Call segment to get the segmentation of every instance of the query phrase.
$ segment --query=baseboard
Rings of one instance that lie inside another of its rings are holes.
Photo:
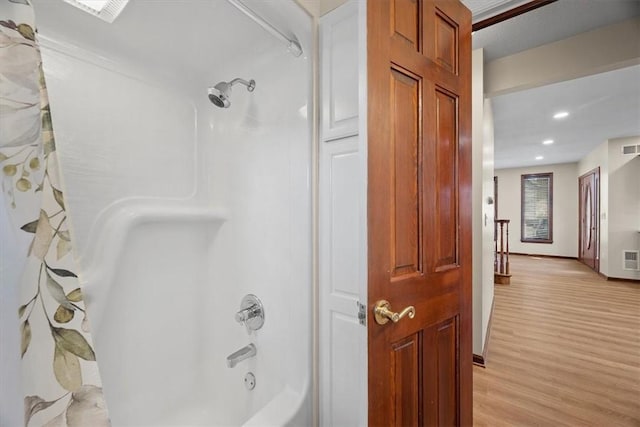
[[[492,322],[494,310],[495,298],[495,296],[492,300],[492,306],[491,304],[490,314],[488,322],[487,329],[483,350],[483,354],[482,356],[484,361],[486,362],[487,360],[489,346],[489,342],[492,328]]]
[[[484,343],[482,355],[473,354],[473,363],[478,366],[486,368],[486,364],[488,352],[489,340],[491,332],[493,314],[494,310],[495,297],[492,301],[492,305],[490,311],[490,315],[487,327],[487,330]]]
[[[602,275],[606,278],[607,281],[619,281],[635,283],[640,283],[640,279],[619,278],[615,277],[610,277]]]
[[[539,254],[521,253],[515,252],[511,252],[508,254],[513,255],[518,255],[536,257],[548,258],[565,259],[577,260],[578,258],[576,257],[555,255]]]
[[[601,272],[596,273],[602,278],[605,280],[610,281],[618,281],[634,283],[640,283],[640,279],[619,278],[615,277],[610,277],[606,275]]]
[[[473,356],[473,364],[479,366],[483,368],[486,368],[485,360],[483,356],[479,355],[478,355],[474,353]]]

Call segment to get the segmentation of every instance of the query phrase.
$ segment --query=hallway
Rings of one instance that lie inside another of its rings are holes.
[[[576,260],[513,256],[511,266],[513,275],[511,285],[496,285],[493,317],[487,355],[487,369],[474,366],[474,425],[479,426],[579,426],[640,426],[640,284],[605,280]]]

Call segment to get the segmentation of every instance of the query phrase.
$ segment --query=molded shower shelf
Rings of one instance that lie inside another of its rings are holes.
[[[223,210],[196,205],[188,206],[189,201],[151,199],[139,200],[132,199],[113,205],[103,212],[93,228],[88,249],[81,260],[81,270],[79,278],[84,290],[85,298],[91,309],[92,325],[99,328],[102,322],[105,306],[104,302],[109,300],[108,296],[115,286],[114,279],[123,272],[123,256],[130,253],[137,237],[142,236],[149,241],[153,241],[154,245],[173,248],[176,257],[200,256],[215,239],[217,232],[226,220],[227,216]],[[198,237],[198,244],[178,243],[184,233]]]

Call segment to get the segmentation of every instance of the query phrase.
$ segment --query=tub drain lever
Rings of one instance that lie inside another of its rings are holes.
[[[235,316],[235,320],[239,323],[244,323],[248,333],[261,328],[264,323],[264,310],[261,302],[254,294],[248,294],[242,299],[240,309]]]

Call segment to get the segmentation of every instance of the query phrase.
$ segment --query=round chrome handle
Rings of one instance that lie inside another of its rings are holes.
[[[415,315],[415,308],[412,306],[408,306],[399,313],[391,311],[391,306],[389,302],[385,300],[380,300],[376,302],[374,309],[374,316],[376,323],[382,325],[386,324],[390,320],[396,323],[401,319],[407,315],[411,320]]]
[[[247,329],[247,333],[260,329],[263,326],[265,318],[264,308],[260,300],[254,294],[248,294],[242,299],[240,309],[235,316],[235,320],[239,323],[244,323]]]

